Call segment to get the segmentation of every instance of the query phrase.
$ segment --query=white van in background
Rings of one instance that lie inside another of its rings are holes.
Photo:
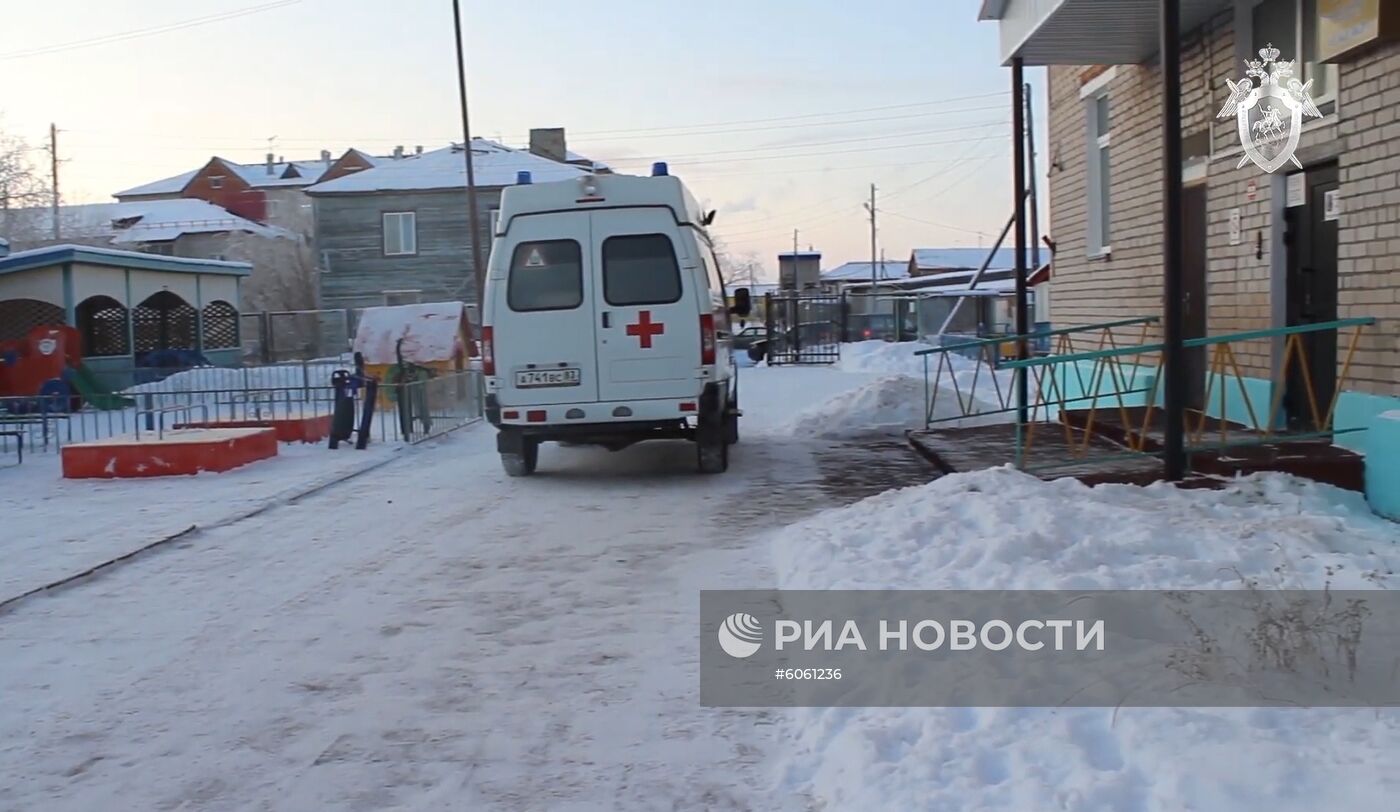
[[[714,214],[705,215],[681,182],[657,163],[651,177],[591,175],[575,180],[533,185],[523,172],[517,185],[504,189],[488,269],[483,309],[482,352],[487,419],[499,429],[497,445],[507,474],[524,477],[535,471],[541,441],[600,444],[614,451],[646,438],[684,438],[696,442],[698,470],[712,474],[728,469],[728,445],[737,441],[738,397],[736,371],[730,351],[730,314],[748,315],[750,306],[748,289],[736,289],[734,307],[727,304],[723,280],[705,228]]]

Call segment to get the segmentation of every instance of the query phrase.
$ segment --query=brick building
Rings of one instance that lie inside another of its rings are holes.
[[[1400,44],[1400,3],[1381,0],[1181,0],[1181,132],[1183,160],[1183,312],[1187,339],[1366,316],[1379,320],[1362,335],[1338,402],[1336,428],[1362,427],[1400,405]],[[999,23],[1003,59],[1048,67],[1050,233],[1056,243],[1051,319],[1057,327],[1163,313],[1163,106],[1159,48],[1159,2],[1144,0],[984,0],[980,18]],[[1287,165],[1269,174],[1245,160],[1236,121],[1216,118],[1250,59],[1271,43],[1294,65],[1323,116],[1306,119],[1295,154],[1303,168]],[[1285,340],[1275,337],[1232,345],[1246,375],[1267,397],[1270,383],[1299,373],[1280,371]],[[1319,397],[1327,398],[1345,360],[1347,345],[1335,332],[1318,332],[1304,338]],[[1207,354],[1201,349],[1188,356],[1189,407],[1199,408]]]
[[[1329,63],[1317,60],[1321,29],[1316,0],[1183,2],[1182,125],[1186,242],[1187,336],[1220,334],[1296,323],[1304,297],[1325,317],[1375,316],[1382,321],[1364,335],[1349,375],[1357,391],[1400,396],[1400,43],[1380,40]],[[1124,55],[1121,64],[1049,64],[1049,182],[1051,233],[1056,243],[1052,321],[1058,325],[1095,322],[1162,312],[1162,103],[1153,24],[1146,36],[1113,47]],[[1234,121],[1215,118],[1230,94],[1225,79],[1239,80],[1247,58],[1276,38],[1306,56],[1297,60],[1324,117],[1305,122],[1296,155],[1303,166],[1267,174],[1251,163],[1236,167],[1243,153]],[[1081,2],[1065,2],[1028,35],[1022,49],[1034,49],[1038,33],[1072,28],[1078,11],[1084,63],[1102,60],[1103,19],[1116,5],[1135,8],[1153,22],[1157,3]],[[1259,341],[1238,352],[1248,372],[1267,378],[1278,361],[1276,342]],[[1076,46],[1061,36],[1057,60],[1073,60]],[[1013,1],[984,5],[984,18],[998,6],[1007,14],[1018,4]],[[1329,191],[1337,210],[1325,211]]]

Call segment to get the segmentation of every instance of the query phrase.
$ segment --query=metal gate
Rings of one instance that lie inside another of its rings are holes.
[[[845,305],[844,297],[839,294],[818,294],[789,292],[765,293],[764,310],[767,335],[765,357],[769,365],[796,364],[832,364],[839,360],[844,327]]]

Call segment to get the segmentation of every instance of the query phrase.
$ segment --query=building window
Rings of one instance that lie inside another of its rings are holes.
[[[1092,255],[1107,254],[1110,250],[1111,223],[1110,124],[1110,103],[1107,93],[1101,93],[1086,99],[1087,134],[1088,234],[1088,252]]]
[[[1319,62],[1320,32],[1317,0],[1256,0],[1252,15],[1252,50],[1249,58],[1257,59],[1257,51],[1271,44],[1281,51],[1281,59],[1295,61],[1295,77],[1304,82],[1312,81],[1309,93],[1323,114],[1327,115],[1335,111],[1337,80],[1337,66]]]
[[[415,255],[417,251],[416,242],[416,212],[387,212],[382,214],[383,238],[383,253],[387,256]]]
[[[223,188],[224,182],[224,176],[221,175],[209,176],[209,187],[212,189],[219,189]]]

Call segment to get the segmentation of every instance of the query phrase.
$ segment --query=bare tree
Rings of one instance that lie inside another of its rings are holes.
[[[5,236],[13,241],[22,241],[35,236],[28,233],[33,225],[29,220],[11,222],[10,210],[50,205],[52,199],[51,190],[43,175],[35,166],[30,157],[33,151],[23,139],[7,133],[0,127],[0,236]]]
[[[721,273],[727,285],[732,288],[741,286],[752,287],[758,283],[763,267],[756,251],[750,250],[743,253],[736,258],[730,251],[722,239],[714,236],[712,243],[716,258],[719,264]]]
[[[228,235],[225,256],[231,260],[250,262],[253,266],[252,273],[242,286],[242,307],[245,312],[314,309],[317,301],[317,271],[314,256],[309,241],[302,237],[272,237],[243,233]]]

